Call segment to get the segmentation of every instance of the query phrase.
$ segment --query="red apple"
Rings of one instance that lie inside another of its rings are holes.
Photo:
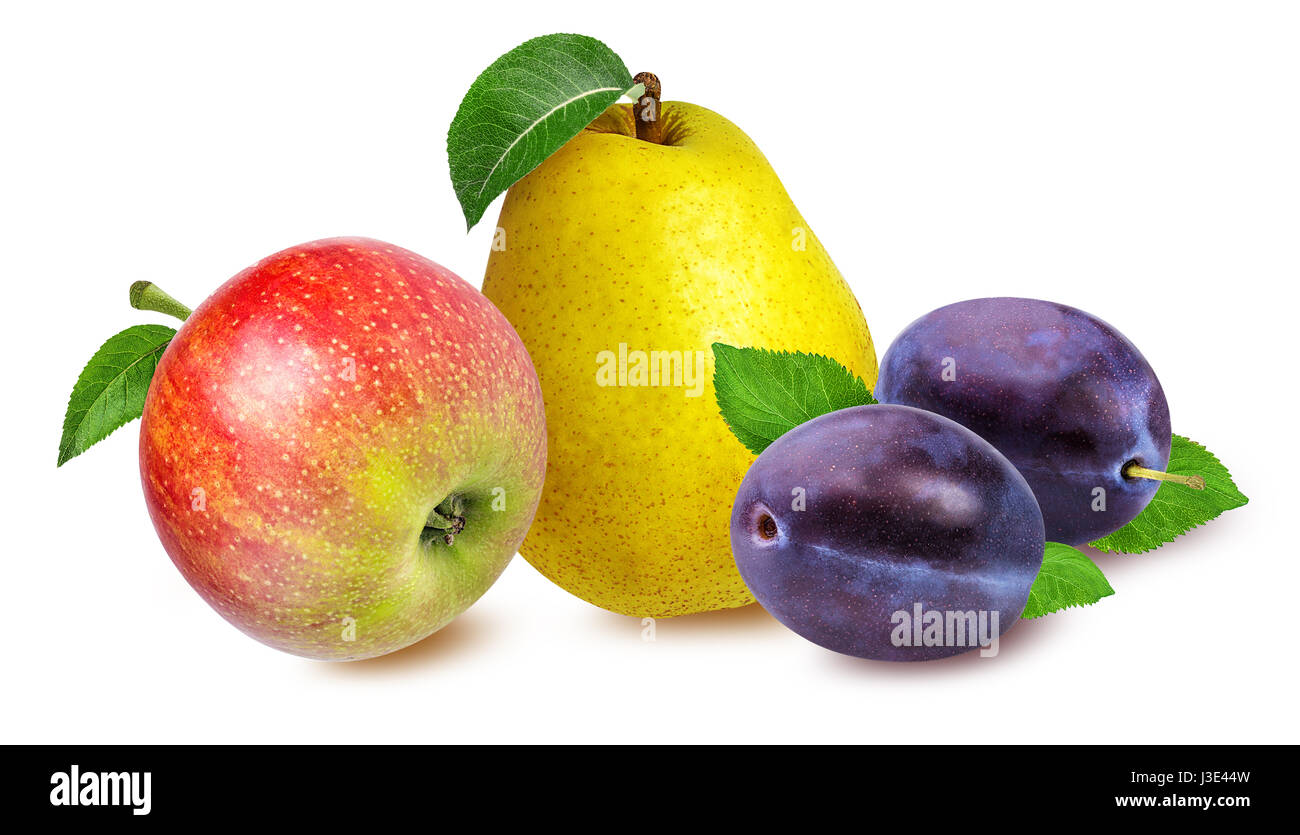
[[[405,249],[366,238],[338,238],[301,245],[270,256],[227,282],[189,317],[160,359],[144,408],[139,458],[146,503],[163,545],[188,582],[226,619],[258,641],[300,656],[336,660],[367,658],[400,649],[438,630],[477,600],[502,572],[525,536],[540,497],[545,469],[546,432],[541,390],[528,354],[506,318],[475,288],[446,269]]]

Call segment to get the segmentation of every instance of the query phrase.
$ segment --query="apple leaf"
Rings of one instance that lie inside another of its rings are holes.
[[[1113,595],[1114,591],[1101,571],[1086,554],[1070,546],[1055,542],[1047,542],[1042,566],[1031,587],[1022,618],[1031,619],[1067,608],[1093,604],[1105,597]]]
[[[1249,500],[1235,485],[1226,467],[1202,445],[1175,434],[1166,471],[1171,473],[1203,476],[1206,485],[1204,490],[1196,490],[1174,483],[1162,483],[1147,506],[1122,529],[1089,544],[1099,550],[1130,554],[1143,553],[1154,549],[1232,509],[1245,505]]]
[[[131,420],[141,417],[148,388],[160,357],[177,330],[159,325],[138,325],[126,329],[108,339],[93,356],[82,371],[71,394],[64,421],[58,456],[59,467]]]
[[[555,34],[531,39],[497,59],[472,83],[449,128],[447,145],[452,184],[470,229],[477,223],[492,200],[544,161],[634,86],[631,74],[618,56],[597,39],[575,34]]]
[[[876,403],[864,381],[834,360],[821,355],[735,347],[715,342],[712,347],[715,359],[714,386],[721,414],[731,430],[745,447],[757,455],[784,433],[798,425],[826,413],[849,407]]]

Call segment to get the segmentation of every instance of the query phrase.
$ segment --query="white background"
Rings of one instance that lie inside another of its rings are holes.
[[[656,3],[338,3],[104,4],[5,4],[0,21],[0,262],[5,291],[3,634],[0,742],[675,741],[1296,742],[1297,641],[1296,282],[1300,269],[1300,19],[1295,4],[1240,2],[753,4]],[[54,467],[63,411],[79,370],[105,337],[137,321],[166,321],[127,308],[126,286],[150,278],[193,306],[240,268],[293,243],[342,234],[375,236],[410,248],[480,282],[498,206],[468,236],[446,172],[445,131],[468,84],[497,56],[530,36],[577,30],[604,39],[632,69],[658,72],[666,95],[718,110],[752,135],[859,296],[881,353],[911,319],[952,300],[998,294],[1054,298],[1097,313],[1131,336],[1162,376],[1178,432],[1203,442],[1227,463],[1252,502],[1152,555],[1098,558],[1118,593],[1097,605],[1018,625],[997,656],[907,666],[860,662],[809,645],[756,608],[659,622],[656,642],[643,642],[639,621],[598,610],[552,585],[520,559],[471,611],[428,641],[382,660],[345,665],[309,662],[262,647],[225,623],[188,588],[158,543],[141,500],[134,423],[59,470]]]

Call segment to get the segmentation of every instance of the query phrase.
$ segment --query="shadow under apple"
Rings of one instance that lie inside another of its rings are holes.
[[[328,674],[348,677],[399,674],[403,674],[416,669],[424,669],[481,651],[488,645],[497,640],[501,630],[497,622],[481,614],[466,613],[426,638],[400,650],[373,658],[347,662],[328,662],[317,665]]]

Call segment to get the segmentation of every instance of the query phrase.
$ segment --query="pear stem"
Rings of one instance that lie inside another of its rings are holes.
[[[1179,484],[1198,490],[1204,490],[1206,486],[1204,478],[1199,475],[1190,475],[1174,474],[1150,469],[1131,462],[1123,468],[1123,475],[1128,478],[1142,478]]]
[[[657,144],[663,144],[663,125],[660,114],[661,83],[655,74],[648,72],[642,72],[633,77],[633,82],[644,85],[644,93],[632,107],[637,139]]]
[[[129,292],[130,306],[136,309],[163,313],[185,321],[193,311],[181,303],[151,282],[145,281],[137,281],[131,285]]]

